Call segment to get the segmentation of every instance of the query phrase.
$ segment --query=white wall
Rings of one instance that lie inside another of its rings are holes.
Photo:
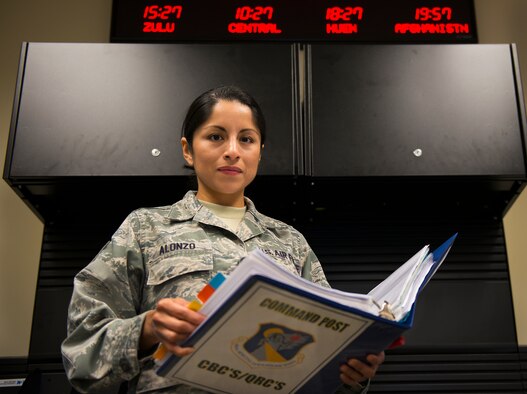
[[[111,0],[3,0],[0,16],[0,160],[0,169],[3,168],[15,86],[20,46],[22,41],[81,42],[108,42],[111,16]],[[24,357],[28,355],[31,324],[43,226],[6,183],[0,180],[0,357]],[[527,0],[475,0],[480,43],[502,43],[517,42],[523,76],[523,84],[527,89],[527,25],[523,20],[527,13]],[[527,289],[525,285],[527,274],[527,243],[522,231],[527,223],[527,191],[521,195],[504,220],[510,264],[519,340],[521,345],[527,346]]]
[[[476,0],[475,3],[480,43],[506,43],[513,42],[517,44],[522,76],[522,82],[524,89],[524,97],[527,97],[527,24],[525,19],[527,15],[527,0]],[[527,346],[527,232],[527,187],[504,217],[504,223],[510,271],[518,340],[520,345]]]
[[[0,18],[0,167],[3,171],[18,65],[20,46],[23,41],[42,42],[109,42],[112,0],[3,0]],[[29,349],[29,343],[43,225],[4,181],[0,179],[0,357],[26,357]]]

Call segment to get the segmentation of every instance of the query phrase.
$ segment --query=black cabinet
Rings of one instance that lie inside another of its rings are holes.
[[[5,175],[10,180],[45,177],[108,176],[176,176],[185,174],[180,149],[180,126],[188,105],[200,93],[212,87],[227,84],[237,84],[249,90],[261,104],[268,121],[268,137],[260,171],[261,175],[308,175],[324,177],[435,176],[458,177],[474,176],[524,180],[526,175],[525,152],[525,112],[514,45],[378,45],[314,44],[301,46],[285,44],[71,44],[30,43],[24,44]]]
[[[307,66],[308,108],[309,154],[309,173],[315,176],[479,176],[524,179],[526,174],[525,159],[525,117],[522,93],[517,80],[519,76],[514,45],[340,45],[316,44],[308,47]]]
[[[8,178],[13,180],[30,177],[114,176],[161,176],[189,174],[183,168],[180,142],[182,121],[188,107],[193,99],[206,90],[220,85],[235,84],[245,88],[255,96],[266,116],[270,132],[261,166],[261,175],[294,175],[298,167],[295,143],[298,139],[297,85],[295,80],[296,52],[293,45],[239,44],[217,45],[82,44],[26,43],[22,51],[17,99],[11,132],[12,144],[6,168]]]

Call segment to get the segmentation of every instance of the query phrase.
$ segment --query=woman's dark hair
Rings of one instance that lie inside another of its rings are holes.
[[[242,89],[236,86],[221,86],[207,91],[202,94],[193,101],[188,110],[182,126],[182,137],[185,137],[189,144],[189,148],[191,148],[195,131],[210,117],[214,106],[219,100],[234,101],[238,102],[250,108],[253,116],[253,119],[261,135],[261,145],[265,143],[266,129],[265,118],[256,100],[248,93]]]

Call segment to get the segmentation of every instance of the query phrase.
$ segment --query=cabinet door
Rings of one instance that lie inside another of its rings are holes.
[[[296,56],[291,45],[211,44],[70,44],[28,43],[22,57],[25,61],[14,125],[15,134],[9,177],[97,176],[102,175],[176,175],[187,174],[181,152],[181,125],[187,109],[193,99],[206,90],[222,85],[235,84],[247,89],[259,102],[267,118],[268,138],[262,160],[260,175],[291,175],[296,170],[294,136],[297,131],[293,105],[296,87],[293,69]]]
[[[522,104],[517,94],[512,45],[451,45],[311,45],[308,51],[309,131],[311,173],[316,176],[486,176],[525,177],[524,146],[522,139],[524,131],[519,109]]]

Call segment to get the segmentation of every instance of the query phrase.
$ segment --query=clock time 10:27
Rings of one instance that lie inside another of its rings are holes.
[[[250,20],[254,21],[267,20],[271,20],[273,16],[274,8],[270,6],[257,6],[253,7],[247,6],[236,7],[235,15],[235,19],[238,20],[245,21]]]

